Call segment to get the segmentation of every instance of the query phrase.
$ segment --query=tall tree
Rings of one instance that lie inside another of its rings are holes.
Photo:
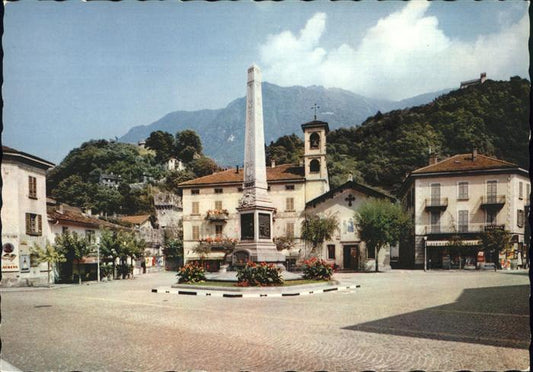
[[[47,240],[44,248],[36,243],[35,242],[31,253],[36,256],[38,262],[47,262],[48,286],[51,284],[50,279],[50,273],[51,271],[57,263],[67,261],[64,255],[56,250],[54,246]]]
[[[389,245],[400,240],[405,232],[409,230],[410,221],[409,216],[405,213],[400,204],[394,204],[388,200],[371,198],[360,206],[355,214],[356,219],[358,222],[358,228],[360,239],[364,241],[368,250],[374,250],[375,256],[375,272],[379,271],[378,263],[379,253],[384,246]]]
[[[175,143],[176,153],[180,159],[185,162],[189,162],[193,159],[195,154],[202,155],[203,153],[203,149],[200,137],[198,135],[195,131],[188,129],[180,132],[177,132],[175,138],[176,138]]]
[[[302,239],[312,244],[312,249],[311,254],[316,254],[318,248],[322,246],[323,242],[327,240],[331,240],[332,236],[339,227],[338,219],[334,216],[321,216],[316,214],[305,215],[305,218],[302,222],[302,230],[301,235]]]
[[[66,231],[56,237],[55,242],[55,248],[57,252],[65,257],[67,262],[71,263],[73,269],[75,260],[77,263],[79,284],[81,284],[81,260],[93,251],[90,243],[86,237],[79,236],[76,232],[72,232]]]
[[[174,151],[174,144],[175,146],[174,137],[170,133],[159,130],[151,133],[145,142],[146,147],[151,149],[156,152],[156,161],[161,163],[167,161],[173,155]]]

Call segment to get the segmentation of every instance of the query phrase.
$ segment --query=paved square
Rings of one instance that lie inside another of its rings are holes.
[[[232,299],[151,293],[151,288],[173,284],[175,273],[147,274],[137,279],[53,289],[2,291],[2,358],[22,370],[48,371],[82,370],[86,371],[241,370],[273,371],[294,370],[487,370],[527,369],[529,365],[528,349],[530,337],[528,300],[529,282],[526,272],[395,271],[387,273],[335,274],[344,283],[362,285],[358,290],[301,297]]]

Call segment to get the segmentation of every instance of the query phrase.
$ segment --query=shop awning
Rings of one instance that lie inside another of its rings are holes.
[[[447,240],[431,241],[428,240],[426,243],[427,247],[440,247],[449,246],[451,245],[450,241]],[[465,246],[476,246],[481,245],[481,241],[479,240],[465,240],[461,241],[461,244]]]

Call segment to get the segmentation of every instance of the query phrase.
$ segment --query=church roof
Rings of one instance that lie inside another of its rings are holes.
[[[466,154],[459,154],[430,165],[417,169],[411,173],[412,175],[432,173],[451,172],[461,172],[479,170],[510,169],[515,169],[519,167],[517,165],[500,159],[479,154],[474,157],[471,152]]]
[[[244,176],[244,169],[229,168],[230,169],[188,181],[179,184],[179,188],[188,188],[198,186],[229,185],[242,185]],[[267,182],[273,183],[294,182],[302,182],[305,180],[304,173],[304,168],[301,166],[290,164],[284,164],[282,165],[277,165],[274,167],[266,167]]]
[[[334,198],[338,194],[343,192],[344,190],[349,189],[355,190],[365,194],[371,197],[380,198],[386,198],[394,202],[396,199],[392,196],[382,191],[363,184],[358,183],[355,181],[348,181],[342,185],[341,185],[336,188],[329,191],[306,203],[306,208],[313,207],[329,199]]]

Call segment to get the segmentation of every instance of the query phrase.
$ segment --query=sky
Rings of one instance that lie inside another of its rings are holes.
[[[181,2],[177,1],[147,2],[132,1],[112,2],[100,1],[80,2],[24,1],[5,4],[3,47],[3,144],[58,163],[74,148],[91,139],[120,137],[133,126],[149,124],[172,111],[222,108],[235,99],[246,95],[246,68],[255,63],[261,68],[264,81],[284,86],[313,85],[342,88],[369,97],[398,100],[425,93],[459,86],[460,81],[478,78],[481,72],[486,72],[489,79],[506,80],[515,75],[528,78],[529,56],[527,46],[529,34],[528,1],[479,1],[461,0],[453,2],[401,1],[312,1],[256,2],[243,0],[235,2]]]

